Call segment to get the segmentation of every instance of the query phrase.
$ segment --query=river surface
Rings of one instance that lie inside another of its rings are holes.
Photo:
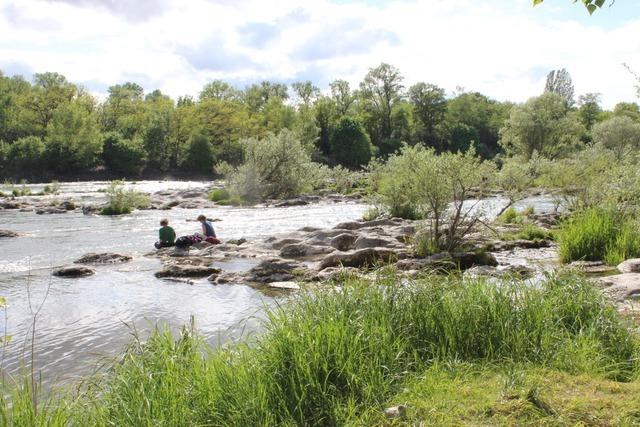
[[[16,373],[31,356],[31,329],[35,311],[42,307],[36,318],[34,347],[35,365],[46,383],[65,383],[92,370],[101,360],[119,353],[130,339],[134,328],[143,337],[159,322],[175,330],[194,317],[197,329],[213,346],[256,331],[264,306],[274,303],[274,298],[247,286],[229,285],[214,286],[199,280],[193,285],[156,279],[153,274],[161,268],[159,260],[142,256],[153,249],[152,244],[156,240],[159,219],[166,216],[178,235],[190,234],[198,230],[198,223],[193,221],[200,213],[223,220],[215,223],[216,232],[223,240],[242,237],[253,240],[298,229],[305,226],[331,227],[340,222],[359,219],[366,208],[362,203],[327,203],[304,206],[277,208],[245,208],[223,207],[201,211],[182,209],[163,211],[146,210],[119,217],[90,216],[77,212],[54,215],[37,215],[32,212],[0,211],[0,228],[21,232],[25,237],[0,240],[0,295],[7,298],[8,306],[0,312],[0,332],[12,335],[12,340],[5,350],[1,366],[7,372]],[[70,279],[50,277],[52,267],[69,264],[88,252],[115,252],[135,256],[132,262],[117,265],[97,266],[95,275],[86,278]],[[62,184],[62,194],[50,197],[62,200],[71,197],[78,203],[100,201],[106,182]],[[156,181],[133,184],[136,189],[148,192],[169,189],[198,188],[212,183]],[[248,270],[256,261],[239,260],[218,265],[227,271]],[[29,186],[37,192],[39,186]]]
[[[161,268],[160,260],[145,257],[157,237],[159,218],[167,217],[179,236],[198,231],[198,223],[193,221],[200,213],[223,220],[214,224],[218,235],[224,240],[244,237],[250,241],[308,226],[329,228],[340,222],[359,219],[367,208],[366,204],[322,202],[305,206],[240,208],[222,207],[200,211],[185,209],[135,211],[130,215],[112,217],[84,215],[80,212],[52,215],[37,215],[32,212],[0,211],[0,228],[24,233],[23,237],[0,240],[0,296],[6,297],[8,304],[0,313],[0,333],[12,335],[12,339],[1,355],[0,366],[5,372],[16,373],[35,356],[35,365],[45,384],[67,383],[92,371],[104,360],[108,360],[122,351],[135,330],[143,338],[158,324],[166,325],[174,331],[194,318],[197,330],[214,346],[258,331],[263,310],[277,299],[248,286],[234,285],[210,285],[205,279],[192,285],[157,279],[153,274]],[[116,265],[96,266],[96,275],[77,279],[54,278],[49,274],[54,267],[69,264],[88,252],[115,252],[134,256],[133,262]],[[107,182],[61,183],[59,195],[46,196],[57,201],[72,198],[77,204],[102,202]],[[162,190],[200,188],[214,184],[209,182],[143,181],[126,184],[140,191],[151,193]],[[506,201],[494,197],[479,204],[468,202],[488,217],[494,216]],[[549,198],[537,197],[521,201],[519,207],[534,205],[538,211],[554,209]],[[238,260],[218,265],[225,271],[249,270],[257,261]],[[33,192],[42,191],[44,184],[29,185]],[[32,353],[31,348],[34,316],[36,321]]]

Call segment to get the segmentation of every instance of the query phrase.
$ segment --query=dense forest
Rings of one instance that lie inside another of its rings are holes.
[[[236,165],[243,161],[242,139],[261,138],[288,128],[317,162],[357,169],[376,157],[385,158],[399,149],[403,143],[433,147],[437,152],[466,151],[471,145],[482,158],[516,154],[529,158],[535,152],[552,159],[593,140],[619,142],[619,133],[626,142],[637,143],[640,138],[640,109],[636,103],[620,103],[611,111],[604,111],[599,103],[599,95],[591,93],[578,96],[576,101],[569,73],[565,69],[550,72],[541,94],[520,105],[494,100],[484,94],[459,90],[451,97],[438,85],[420,82],[406,88],[400,69],[384,63],[369,70],[356,89],[344,80],[334,80],[325,94],[310,81],[287,84],[265,81],[240,90],[219,79],[204,85],[197,99],[187,96],[174,100],[157,90],[148,93],[138,84],[129,82],[109,87],[107,98],[102,102],[58,73],[35,74],[32,83],[19,76],[0,76],[0,174],[4,178],[72,177],[98,171],[117,176],[159,175],[173,171],[196,175],[211,173],[221,162]]]

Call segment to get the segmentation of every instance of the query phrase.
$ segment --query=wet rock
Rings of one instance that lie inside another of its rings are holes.
[[[297,263],[276,258],[263,261],[258,265],[254,267],[248,272],[247,279],[251,281],[264,283],[284,281],[290,281],[295,277],[294,270],[301,268],[301,265]]]
[[[334,252],[323,259],[320,263],[320,269],[339,266],[352,267],[368,267],[377,265],[384,262],[394,261],[406,257],[406,253],[388,248],[366,248],[349,252]]]
[[[0,238],[13,238],[21,236],[21,234],[20,233],[9,230],[4,229],[0,229]]]
[[[205,190],[184,190],[186,191],[181,191],[176,194],[178,196],[185,199],[192,198],[206,198],[207,194]]]
[[[343,251],[347,251],[354,248],[354,245],[358,237],[356,234],[348,233],[341,233],[332,238],[329,242],[330,246],[338,250]]]
[[[212,275],[207,279],[213,284],[239,284],[246,283],[247,280],[241,275],[237,273],[225,272],[227,273],[216,274]]]
[[[218,268],[201,265],[185,265],[175,264],[166,266],[160,271],[155,273],[155,276],[159,278],[168,277],[204,277],[219,273],[222,271]]]
[[[95,274],[95,270],[87,267],[81,266],[65,266],[54,270],[53,273],[54,276],[61,277],[73,278],[90,276]]]
[[[59,206],[59,208],[65,210],[69,211],[77,209],[76,208],[76,206],[74,202],[72,201],[63,201]]]
[[[635,299],[640,298],[640,273],[625,273],[599,278],[598,281],[604,288],[603,293],[613,301],[622,302],[628,299]]]
[[[92,205],[83,205],[81,209],[83,214],[85,215],[89,215],[97,213],[100,209],[99,207]]]
[[[168,210],[179,205],[182,202],[179,200],[172,200],[170,201],[165,203],[160,206],[160,209],[164,210]]]
[[[465,270],[470,268],[474,266],[497,266],[498,264],[497,260],[491,253],[482,251],[470,251],[466,252],[460,252],[451,254],[452,259],[458,266],[459,270]]]
[[[385,218],[386,219],[378,219],[370,221],[356,221],[340,223],[333,228],[335,229],[356,230],[364,228],[369,228],[387,226],[396,226],[402,223],[402,220],[394,218],[389,219]]]
[[[284,281],[282,282],[272,282],[267,284],[268,288],[287,290],[299,290],[300,286],[295,282],[291,281]]]
[[[114,253],[89,253],[73,262],[79,264],[104,264],[123,263],[132,260],[131,256]]]
[[[286,258],[295,258],[306,257],[315,255],[331,253],[335,250],[334,248],[325,246],[316,246],[303,243],[297,243],[295,244],[290,244],[283,247],[280,251],[280,256]]]
[[[320,228],[316,227],[308,226],[304,226],[306,227],[302,227],[299,231],[304,232],[312,232],[321,230]]]
[[[244,238],[239,238],[241,239],[233,239],[227,240],[227,242],[226,243],[239,246],[247,242],[248,241]]]
[[[456,268],[456,264],[449,253],[445,252],[441,252],[424,258],[409,258],[400,260],[396,263],[396,267],[400,270],[406,271],[437,270],[450,270]]]
[[[274,205],[276,207],[302,206],[307,205],[310,203],[308,201],[301,198],[296,198],[298,199],[293,199],[285,200],[281,202]]]
[[[40,208],[35,210],[35,213],[39,215],[46,214],[60,214],[67,213],[67,210],[56,207],[48,207],[44,208]]]
[[[553,243],[551,241],[544,239],[535,240],[517,239],[518,240],[504,241],[494,241],[487,244],[487,250],[496,252],[503,251],[507,251],[520,248],[521,249],[533,249],[550,247]]]
[[[1,203],[0,202],[0,206],[4,209],[11,210],[16,209],[20,209],[22,206],[22,204],[18,202],[14,201],[6,201]]]
[[[634,259],[629,259],[624,261],[617,266],[617,269],[622,273],[640,273],[640,258],[632,258]]]
[[[602,261],[575,261],[571,263],[570,262],[569,267],[575,268],[584,272],[588,274],[603,274],[611,272],[616,270],[616,268],[609,266]]]
[[[496,277],[514,276],[523,278],[532,276],[534,272],[533,269],[523,265],[511,265],[503,267],[497,267],[484,265],[482,266],[475,266],[465,271],[464,275],[471,277],[479,277],[483,276]]]

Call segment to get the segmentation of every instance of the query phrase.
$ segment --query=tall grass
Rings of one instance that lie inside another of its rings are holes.
[[[117,181],[112,181],[106,191],[108,198],[107,205],[102,208],[100,212],[103,215],[119,215],[131,213],[133,209],[140,208],[147,208],[150,204],[150,198],[146,195],[132,189],[126,190],[124,187],[124,181],[115,180]]]
[[[146,343],[134,342],[109,374],[72,406],[71,423],[78,425],[310,425],[331,426],[348,424],[370,408],[382,405],[388,397],[400,391],[407,380],[435,362],[520,363],[547,366],[571,372],[587,372],[623,380],[632,379],[637,372],[638,341],[598,291],[586,280],[573,276],[551,276],[537,288],[516,281],[497,284],[451,277],[432,277],[405,286],[391,276],[382,276],[375,283],[353,280],[335,292],[322,291],[303,294],[284,306],[269,310],[263,335],[252,345],[242,344],[213,352],[187,327],[177,339],[167,332],[158,330]]]
[[[590,208],[576,214],[562,226],[559,235],[559,253],[561,261],[566,263],[577,260],[584,260],[593,261],[604,260],[611,265],[615,265],[627,258],[640,256],[640,234],[635,223],[632,218],[620,214],[610,209]]]

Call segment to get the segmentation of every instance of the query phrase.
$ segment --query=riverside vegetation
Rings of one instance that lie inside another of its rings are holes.
[[[551,275],[537,288],[518,281],[491,283],[479,279],[465,280],[452,276],[429,276],[406,285],[398,282],[393,272],[381,271],[374,283],[354,279],[345,281],[339,292],[319,291],[299,294],[283,306],[268,311],[262,335],[250,344],[234,344],[215,351],[204,345],[192,328],[185,328],[177,338],[161,328],[144,343],[135,339],[108,372],[87,382],[78,392],[52,393],[35,409],[29,382],[16,384],[11,401],[3,400],[0,415],[7,425],[365,425],[386,424],[382,409],[399,403],[408,407],[399,423],[523,425],[566,425],[583,422],[594,425],[631,425],[640,421],[638,410],[639,341],[637,334],[587,280],[567,274]],[[573,386],[586,394],[579,397],[573,393]],[[590,396],[592,386],[600,390],[596,396]]]

